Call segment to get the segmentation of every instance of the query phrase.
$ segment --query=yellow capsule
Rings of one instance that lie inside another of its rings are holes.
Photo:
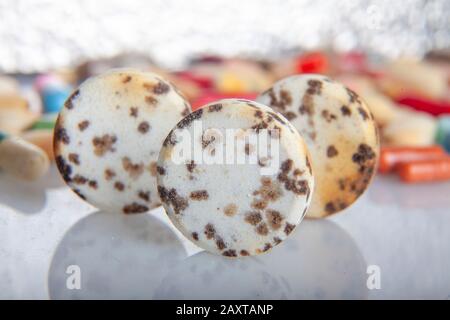
[[[46,153],[40,148],[18,137],[5,135],[0,133],[0,168],[4,171],[20,179],[27,180],[36,180],[45,174],[48,170],[50,161]]]

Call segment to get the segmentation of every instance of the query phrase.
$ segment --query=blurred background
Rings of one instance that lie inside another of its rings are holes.
[[[0,0],[0,170],[0,261],[6,261],[0,268],[0,298],[69,298],[104,297],[121,291],[124,297],[133,290],[125,276],[115,288],[116,275],[125,268],[120,262],[130,259],[142,266],[146,247],[131,235],[130,223],[98,213],[84,219],[94,209],[79,199],[64,186],[55,170],[52,147],[53,128],[58,111],[76,86],[88,77],[116,67],[134,67],[158,73],[175,84],[191,103],[194,110],[211,101],[231,97],[253,99],[276,81],[290,75],[306,73],[325,74],[343,83],[361,95],[370,108],[379,129],[382,148],[379,173],[368,191],[355,205],[325,222],[302,223],[305,232],[299,239],[308,242],[313,235],[324,234],[310,249],[290,252],[282,259],[294,259],[313,262],[299,267],[307,275],[299,282],[297,292],[313,286],[303,298],[450,298],[450,281],[447,273],[450,268],[450,215],[450,5],[450,0],[350,0],[336,1],[290,0],[242,1],[108,0],[102,1]],[[78,259],[92,269],[95,290],[76,296],[64,289],[65,264]],[[365,287],[366,265],[379,265],[388,280],[382,290],[368,293]],[[27,172],[21,164],[36,153],[49,160],[51,166],[44,166],[35,172]],[[112,264],[111,273],[101,279],[96,273],[104,258]],[[326,283],[306,281],[313,272],[315,279],[339,279],[340,291]],[[112,239],[126,237],[125,245],[112,259],[104,257],[118,248]],[[319,271],[316,267],[330,252],[335,253]],[[134,278],[135,285],[148,278],[139,273]],[[221,284],[211,296],[221,298]],[[102,227],[106,223],[113,225],[114,234]],[[128,256],[129,248],[137,248],[133,257]],[[333,231],[339,241],[326,238]],[[349,276],[357,264],[357,278]],[[332,269],[343,261],[347,264],[341,269]],[[34,267],[35,275],[28,275],[29,265]],[[103,239],[92,246],[101,232]],[[144,291],[149,288],[143,281],[140,288]]]
[[[54,0],[0,0],[0,38],[2,45],[0,53],[0,70],[7,72],[41,72],[60,67],[75,66],[83,61],[108,57],[127,52],[139,53],[153,60],[156,64],[173,69],[183,68],[192,56],[208,53],[227,57],[240,56],[271,59],[306,50],[327,49],[342,52],[353,50],[361,50],[379,57],[395,58],[404,55],[421,57],[432,49],[446,48],[450,45],[449,28],[449,2],[444,0],[413,0],[403,1],[371,0],[315,1],[311,0],[261,1],[252,0],[235,3],[219,0],[208,1],[208,5],[198,0],[187,1],[103,0],[98,1],[76,0],[63,2]]]

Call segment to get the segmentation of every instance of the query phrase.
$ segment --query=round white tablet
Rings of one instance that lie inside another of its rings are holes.
[[[109,211],[120,211],[127,214],[144,212],[160,205],[156,187],[157,157],[163,141],[173,126],[181,119],[190,112],[190,106],[171,84],[154,74],[127,69],[116,69],[87,80],[69,97],[59,115],[55,129],[54,146],[56,163],[61,174],[68,185],[81,197],[96,207]]]
[[[273,87],[259,96],[257,100],[283,114],[296,128],[305,140],[311,153],[313,166],[315,174],[316,186],[311,206],[307,213],[307,217],[323,217],[341,211],[350,205],[365,191],[376,171],[376,167],[379,151],[379,142],[376,124],[370,112],[365,104],[356,93],[339,83],[324,76],[311,74],[290,77],[277,82]]]
[[[181,232],[199,246],[211,252],[230,257],[254,255],[268,251],[286,238],[300,222],[308,207],[314,184],[307,148],[299,134],[283,116],[264,105],[246,100],[228,99],[209,104],[183,118],[167,137],[160,152],[158,163],[158,191],[169,218]]]

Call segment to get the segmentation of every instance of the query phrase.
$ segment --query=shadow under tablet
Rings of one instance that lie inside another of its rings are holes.
[[[204,252],[192,256],[174,266],[156,290],[154,299],[364,299],[368,297],[366,264],[362,255],[351,237],[341,228],[331,221],[323,220],[304,220],[289,238],[270,252],[261,256],[238,259],[229,259]]]
[[[171,265],[186,257],[186,253],[180,241],[169,227],[162,222],[148,214],[142,214],[129,216],[105,212],[97,212],[81,220],[72,227],[65,235],[55,251],[51,264],[48,277],[49,295],[51,299],[148,299],[152,297],[155,290]],[[65,273],[71,265],[79,267],[81,288],[75,289],[67,283],[75,273],[71,272]]]

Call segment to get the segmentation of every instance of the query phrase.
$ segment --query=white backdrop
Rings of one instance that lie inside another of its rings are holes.
[[[72,0],[68,1],[48,0],[0,0],[0,71],[13,72],[29,72],[78,63],[80,59],[104,57],[127,51],[143,53],[163,65],[175,68],[180,67],[191,55],[207,52],[228,55],[276,56],[293,50],[326,47],[341,50],[361,48],[377,56],[393,57],[404,54],[420,56],[430,49],[450,47],[450,1],[442,0],[380,0],[376,1],[360,0],[321,1],[307,0],[251,0],[243,1],[221,0],[179,0],[110,0],[100,1]]]

